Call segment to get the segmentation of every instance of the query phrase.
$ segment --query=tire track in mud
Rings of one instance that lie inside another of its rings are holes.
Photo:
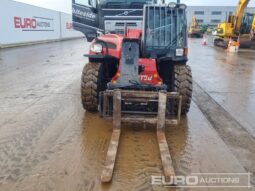
[[[212,125],[226,145],[228,146],[245,170],[252,173],[251,182],[254,186],[255,182],[255,138],[251,135],[249,133],[234,117],[219,104],[204,90],[195,82],[193,82],[193,99],[199,108],[203,113],[207,119]]]
[[[182,117],[181,122],[178,126],[174,126],[169,128],[166,128],[166,136],[169,147],[170,153],[172,157],[173,162],[173,166],[175,167],[177,176],[178,175],[190,175],[191,171],[192,164],[194,160],[194,154],[195,150],[193,146],[194,142],[192,133],[190,131],[189,133],[190,129],[188,126],[188,122],[186,117]]]
[[[192,171],[191,168],[192,164],[194,160],[193,154],[194,150],[193,145],[192,147],[192,142],[189,140],[191,139],[187,140],[186,144],[187,144],[185,148],[184,153],[181,157],[181,161],[180,159],[178,166],[177,164],[177,172],[176,170],[177,175],[181,175],[186,176],[190,175]]]
[[[39,163],[46,160],[53,154],[62,150],[63,146],[70,143],[74,135],[75,131],[67,133],[65,132],[68,126],[56,126],[52,125],[57,118],[60,122],[64,111],[74,102],[69,100],[76,100],[76,96],[68,96],[68,98],[58,96],[58,100],[55,95],[50,97],[46,97],[16,118],[14,122],[7,125],[2,129],[0,131],[4,133],[6,130],[9,136],[3,138],[6,140],[0,144],[0,184],[20,180],[25,176]],[[48,100],[54,100],[52,106],[47,106]],[[45,137],[48,129],[52,134]],[[69,118],[69,122],[73,120],[73,115],[67,117]],[[31,111],[35,111],[39,113],[35,114],[31,115]],[[67,101],[70,105],[66,105]],[[20,127],[16,127],[18,123]],[[64,106],[65,110],[62,110]]]

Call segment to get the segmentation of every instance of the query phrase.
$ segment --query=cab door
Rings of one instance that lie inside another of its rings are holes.
[[[98,32],[102,31],[102,29],[99,29],[99,19],[97,5],[97,0],[72,0],[72,7],[73,23],[74,29],[84,33],[84,34],[89,42],[91,42],[97,36]]]

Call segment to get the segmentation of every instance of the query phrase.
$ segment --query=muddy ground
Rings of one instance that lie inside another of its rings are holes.
[[[154,190],[180,190],[175,188],[165,188],[161,186],[151,186],[151,175],[162,175],[162,169],[155,131],[152,127],[140,125],[123,125],[123,131],[113,180],[112,184],[100,184],[100,177],[111,134],[112,124],[101,119],[98,115],[84,112],[80,102],[80,78],[82,69],[87,60],[82,56],[88,49],[88,45],[83,39],[0,50],[0,191],[7,191],[92,191],[106,190],[120,191],[137,190],[141,191]],[[255,173],[255,57],[255,52],[249,51],[241,51],[238,55],[228,54],[223,50],[207,46],[203,48],[201,39],[190,40],[189,63],[193,70],[194,82],[194,94],[191,110],[187,117],[183,117],[181,125],[174,127],[168,127],[166,134],[175,169],[178,175],[190,175],[194,173]],[[200,190],[233,190],[232,188],[200,188]],[[250,181],[251,185],[255,185],[255,179],[253,175]],[[248,190],[248,188],[235,188],[234,190]],[[185,188],[185,190],[197,190],[193,189]]]

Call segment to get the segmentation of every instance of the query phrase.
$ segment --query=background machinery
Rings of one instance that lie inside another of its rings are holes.
[[[170,154],[166,140],[164,128],[166,124],[176,125],[179,123],[181,114],[186,115],[190,107],[192,92],[192,76],[190,67],[187,64],[187,33],[186,5],[178,3],[171,3],[167,5],[159,5],[152,1],[141,1],[137,2],[130,0],[111,0],[99,1],[103,4],[97,4],[98,1],[93,2],[89,0],[87,3],[73,0],[73,20],[75,29],[83,32],[86,36],[88,41],[92,41],[89,54],[85,55],[89,58],[89,63],[85,65],[82,75],[81,92],[82,102],[84,109],[88,112],[94,112],[99,111],[102,117],[113,120],[113,132],[106,158],[105,164],[101,178],[102,182],[111,182],[118,147],[121,130],[121,123],[142,123],[157,124],[157,136],[164,173],[166,177],[171,177],[175,175]],[[136,7],[136,9],[129,9],[132,7]]]
[[[226,48],[228,47],[228,45],[230,38],[235,41],[240,41],[240,48],[255,48],[255,41],[251,40],[250,36],[251,36],[253,30],[252,27],[252,23],[254,19],[254,14],[246,13],[244,13],[247,7],[250,0],[239,0],[239,3],[234,14],[233,15],[229,15],[228,20],[228,21],[218,24],[217,30],[217,34],[218,38],[217,37],[214,41],[215,46]]]
[[[255,40],[255,14],[254,16],[252,26],[250,33],[250,38],[251,40]]]
[[[202,38],[203,36],[203,29],[199,24],[195,16],[192,17],[192,22],[190,26],[189,25],[188,36],[191,38]]]

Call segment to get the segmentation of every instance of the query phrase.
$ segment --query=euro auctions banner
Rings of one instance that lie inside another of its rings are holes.
[[[61,37],[64,38],[71,38],[79,36],[84,36],[81,32],[75,31],[73,27],[72,16],[68,14],[64,13],[61,13]]]
[[[31,42],[58,39],[60,35],[60,31],[59,12],[57,12],[17,2],[8,0],[1,0],[0,13],[0,23],[1,27],[0,30],[0,40],[1,44],[14,44]]]
[[[74,30],[72,26],[72,16],[70,15],[51,10],[41,8],[9,0],[1,0],[0,4],[0,46],[6,46],[14,44],[27,43],[41,41],[56,40],[64,38],[83,37],[83,34]]]
[[[18,16],[16,16],[12,19],[14,19],[14,25],[15,29],[19,29],[22,31],[28,31],[26,32],[32,31],[36,32],[41,31],[49,31],[53,32],[54,30],[54,18],[46,18],[42,17],[34,16],[30,18],[26,18]]]

